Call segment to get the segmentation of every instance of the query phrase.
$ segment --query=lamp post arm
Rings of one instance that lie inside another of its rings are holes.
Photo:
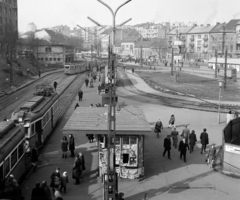
[[[114,13],[111,7],[104,2],[100,0],[96,0],[108,8],[114,17]]]
[[[119,6],[118,7],[114,13],[114,19],[119,9],[123,6],[131,1],[132,0],[129,0],[125,2]],[[97,0],[99,1],[101,0]]]

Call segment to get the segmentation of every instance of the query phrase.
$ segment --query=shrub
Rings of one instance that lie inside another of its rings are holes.
[[[16,72],[17,75],[22,77],[23,75],[24,77],[23,71],[19,70],[17,71]]]
[[[6,73],[10,73],[10,69],[6,68],[8,69],[2,69],[2,71]]]

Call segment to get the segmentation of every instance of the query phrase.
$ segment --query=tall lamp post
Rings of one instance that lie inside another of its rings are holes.
[[[220,125],[220,115],[221,101],[221,90],[223,86],[224,80],[218,80],[219,84],[219,100],[218,113],[218,122]]]
[[[107,172],[104,176],[104,200],[115,200],[118,193],[117,182],[117,177],[115,169],[115,152],[116,130],[116,118],[115,85],[115,68],[114,64],[115,60],[114,50],[115,44],[115,31],[116,27],[115,22],[117,11],[123,6],[131,1],[132,0],[128,0],[116,8],[115,12],[114,12],[111,7],[102,1],[100,0],[96,0],[99,2],[109,9],[112,15],[113,22],[112,29],[112,44],[111,53],[113,53],[111,61],[111,65],[109,66],[110,70],[109,95],[108,120],[108,128],[109,132],[108,137],[108,157]],[[99,26],[100,26],[100,24],[88,17],[88,19],[89,19]],[[121,24],[120,26],[121,26],[131,20],[132,19],[129,19]]]

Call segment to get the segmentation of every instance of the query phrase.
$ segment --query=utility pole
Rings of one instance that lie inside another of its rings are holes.
[[[171,76],[173,76],[173,69],[174,55],[174,49],[172,45],[171,49],[172,47],[171,52],[172,50],[171,55],[172,53],[171,62]]]
[[[225,53],[225,60],[224,73],[224,89],[226,89],[227,83],[227,55],[228,53],[226,48]]]
[[[217,78],[217,69],[218,71],[217,63],[218,53],[217,48],[216,46],[215,53],[216,58],[215,65],[215,73],[214,77]]]
[[[141,67],[143,67],[142,62],[142,55],[143,57],[142,52],[142,45],[141,43],[140,50],[140,59]]]
[[[111,61],[111,65],[107,67],[111,68],[110,69],[109,86],[109,96],[108,117],[108,140],[107,138],[108,143],[107,148],[108,148],[108,152],[107,173],[104,174],[104,194],[103,196],[104,200],[116,200],[116,199],[118,195],[118,177],[116,173],[115,166],[115,152],[116,130],[116,105],[115,82],[116,84],[115,75],[116,72],[115,67],[115,56],[114,52],[115,42],[115,22],[117,11],[123,6],[131,1],[132,0],[128,0],[119,6],[117,8],[114,13],[111,7],[102,1],[100,0],[96,0],[105,6],[109,9],[112,15],[113,24],[112,36]],[[132,19],[130,19],[121,24],[120,26],[126,23],[131,20]],[[97,25],[99,25],[98,22]]]

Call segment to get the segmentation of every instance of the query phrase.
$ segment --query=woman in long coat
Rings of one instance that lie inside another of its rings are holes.
[[[193,129],[189,136],[189,140],[190,150],[190,154],[192,152],[197,141],[196,135],[194,130]]]
[[[80,161],[81,159],[82,171],[86,170],[85,164],[85,160],[84,156],[80,151],[79,154],[78,153],[79,157]],[[79,177],[82,178],[82,177],[83,176]],[[81,172],[81,174],[82,174],[82,173]]]
[[[34,168],[33,167],[33,171],[36,171],[37,167],[38,157],[38,153],[36,148],[33,144],[31,154],[31,162]]]
[[[71,153],[71,157],[75,157],[74,151],[75,149],[75,143],[74,138],[72,134],[70,134],[69,137],[69,149]]]
[[[80,179],[82,171],[82,163],[80,158],[78,154],[74,162],[73,170],[72,174],[72,178],[76,180],[76,183],[74,184],[78,185],[80,183]]]
[[[67,158],[68,145],[68,141],[66,136],[63,136],[62,140],[61,141],[61,146],[62,154],[62,158]]]

